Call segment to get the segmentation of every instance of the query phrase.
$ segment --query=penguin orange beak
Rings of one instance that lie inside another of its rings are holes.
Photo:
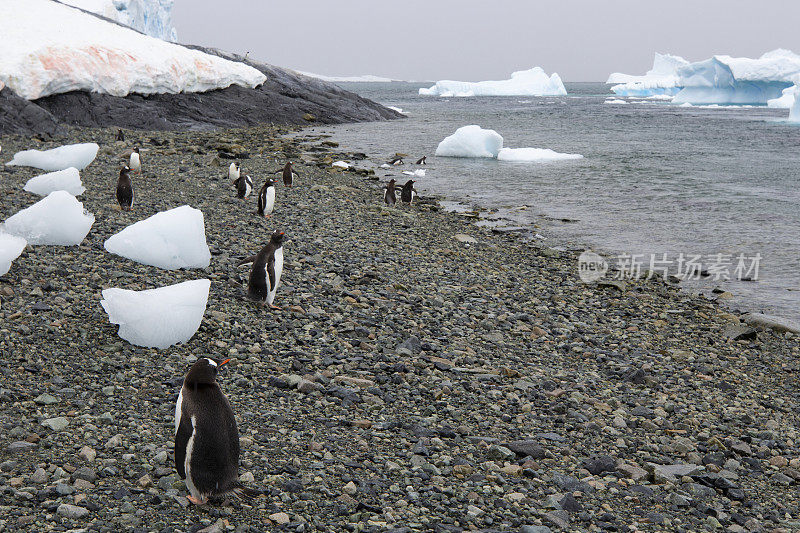
[[[226,359],[221,362],[220,362],[218,366],[220,367],[230,362],[231,361],[230,357],[229,359]]]

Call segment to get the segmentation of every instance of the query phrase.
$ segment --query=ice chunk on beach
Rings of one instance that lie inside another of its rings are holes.
[[[477,125],[469,125],[457,129],[455,133],[447,137],[439,143],[434,155],[449,157],[472,157],[495,158],[503,145],[503,137],[495,131],[490,129],[484,129]]]
[[[418,178],[425,177],[426,173],[426,170],[422,169],[416,169],[418,170],[408,171],[403,171],[402,174]]]
[[[653,96],[674,96],[681,89],[678,85],[679,77],[677,72],[679,68],[690,64],[686,60],[678,56],[656,53],[654,57],[653,66],[645,75],[632,75],[620,73],[612,73],[607,80],[606,84],[616,84],[610,90],[620,96],[648,97]]]
[[[211,282],[207,279],[189,281],[159,288],[140,291],[112,288],[103,290],[101,305],[108,314],[110,323],[119,325],[118,335],[129,343],[139,346],[163,349],[175,344],[188,341],[199,328],[205,311]]]
[[[30,100],[72,91],[84,91],[114,95],[204,92],[236,85],[253,88],[267,80],[261,72],[243,63],[228,60],[146,35],[58,2],[47,0],[1,0],[0,8],[0,79],[20,97]]]
[[[0,231],[0,276],[7,274],[14,260],[19,257],[26,246],[27,242],[24,238],[6,233]]]
[[[430,88],[419,88],[419,95],[450,97],[455,96],[531,96],[566,95],[567,92],[558,74],[547,75],[539,66],[528,70],[513,72],[509,80],[470,82],[443,80],[439,81]]]
[[[349,168],[350,166],[347,162],[343,161],[337,161],[332,164],[333,168],[334,167],[345,169]]]
[[[30,244],[41,245],[78,245],[84,240],[95,220],[94,215],[84,210],[82,203],[69,193],[65,191],[54,191],[38,202],[8,218],[4,223],[2,229],[8,233],[25,238]]]
[[[94,161],[100,147],[95,143],[83,143],[63,146],[43,151],[33,149],[17,152],[11,161],[5,164],[9,166],[25,166],[37,168],[47,171],[57,171],[72,167],[81,171]]]
[[[536,148],[502,148],[498,154],[497,159],[501,161],[526,162],[541,162],[565,160],[580,159],[584,157],[580,154],[562,153],[556,152],[550,149]]]
[[[104,246],[107,251],[143,264],[154,266],[169,270],[196,268],[205,268],[209,266],[211,256],[206,240],[203,212],[186,205],[159,213],[131,225],[106,240]]]
[[[678,69],[679,78],[678,85],[683,87],[672,102],[679,104],[686,102],[698,104],[743,105],[765,105],[770,100],[782,98],[784,89],[792,86],[800,73],[800,56],[788,50],[778,49],[764,54],[759,58],[736,58],[725,55],[716,55],[707,60],[696,62]]]
[[[86,190],[82,185],[78,169],[72,167],[63,170],[52,172],[34,177],[27,181],[23,190],[42,196],[46,196],[54,191],[61,190],[66,191],[75,196],[81,195]]]

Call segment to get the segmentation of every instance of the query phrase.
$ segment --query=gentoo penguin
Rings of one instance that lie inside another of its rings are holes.
[[[396,196],[395,192],[396,186],[396,180],[392,178],[386,186],[385,185],[384,201],[387,206],[392,206],[396,204]]]
[[[242,174],[233,182],[233,186],[237,189],[237,198],[244,199],[248,197],[252,191],[252,180],[248,174]]]
[[[393,158],[388,162],[391,165],[403,165],[404,163],[402,157],[397,156]]]
[[[124,141],[125,139],[123,131],[120,129],[118,129],[118,131],[116,135],[116,141]]]
[[[228,172],[228,178],[231,182],[235,182],[240,176],[240,167],[238,162],[232,162],[229,167]]]
[[[259,301],[275,309],[281,309],[273,304],[275,294],[280,281],[283,267],[283,248],[284,232],[275,231],[272,235],[268,244],[256,255],[240,261],[239,265],[252,262],[253,263],[248,283],[248,298]]]
[[[424,156],[415,162],[418,165],[426,165],[426,156]]]
[[[141,162],[139,148],[137,147],[133,149],[133,150],[130,156],[129,163],[129,167],[132,172],[139,173],[141,170]]]
[[[258,200],[258,213],[260,216],[269,217],[274,209],[275,195],[276,197],[274,180],[267,178],[259,193]]]
[[[275,172],[278,173],[282,172],[283,181],[285,186],[290,187],[293,185],[293,179],[300,176],[293,168],[291,160],[284,165],[286,166],[280,171]]]
[[[416,182],[413,180],[409,180],[402,186],[401,193],[401,202],[411,205],[413,200],[416,195],[416,191],[412,185]]]
[[[181,478],[185,480],[190,494],[188,498],[193,504],[202,505],[210,498],[230,495],[250,497],[260,494],[259,491],[242,486],[238,479],[239,456],[240,452],[239,436],[233,411],[226,397],[217,384],[216,379],[219,368],[228,363],[230,359],[218,361],[208,357],[201,357],[192,366],[185,377],[175,408],[175,442],[174,449],[176,469]]]
[[[130,210],[133,204],[134,196],[134,192],[132,182],[130,175],[131,169],[126,165],[120,172],[116,189],[116,198],[122,210]]]

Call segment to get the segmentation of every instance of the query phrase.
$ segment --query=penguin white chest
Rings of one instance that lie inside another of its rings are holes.
[[[183,391],[183,387],[182,387],[179,394],[178,398],[176,402],[175,411],[175,418],[174,422],[175,426],[175,433],[177,434],[178,429],[182,413]]]
[[[245,185],[245,193],[244,197],[247,198],[251,194],[252,190],[252,186],[250,182],[246,180]]]
[[[191,417],[192,433],[186,445],[186,453],[184,463],[184,468],[186,475],[185,483],[191,495],[196,498],[200,499],[202,495],[200,493],[192,479],[191,467],[191,463],[196,433],[196,419],[194,415]]]
[[[133,152],[130,156],[129,162],[129,166],[133,171],[137,172],[141,169],[140,157],[139,153]]]
[[[274,262],[275,282],[274,286],[270,287],[270,290],[267,296],[267,303],[271,305],[273,303],[274,299],[279,283],[282,273],[284,259],[283,256],[283,247],[277,249],[274,253]]]
[[[275,196],[275,187],[268,187],[265,194],[265,202],[264,214],[271,214],[274,208]]]

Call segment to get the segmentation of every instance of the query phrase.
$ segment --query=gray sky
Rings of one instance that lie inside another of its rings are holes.
[[[800,32],[796,31],[800,14],[800,0],[552,0],[543,3],[536,0],[411,0],[399,1],[374,0],[175,0],[173,16],[180,42],[213,46],[236,52],[250,51],[253,58],[286,67],[329,75],[352,75],[371,74],[398,79],[430,80],[451,79],[470,81],[507,78],[510,72],[541,65],[548,73],[557,71],[565,81],[604,81],[612,71],[641,74],[650,68],[654,51],[680,55],[689,60],[704,59],[714,54],[755,57],[780,46],[800,53]]]

